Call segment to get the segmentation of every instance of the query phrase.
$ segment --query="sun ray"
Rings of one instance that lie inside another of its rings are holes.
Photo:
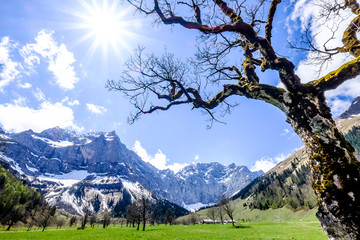
[[[113,54],[117,57],[121,59],[124,52],[130,53],[135,46],[130,45],[136,40],[138,41],[146,39],[147,38],[135,32],[138,29],[142,27],[142,20],[138,19],[135,19],[131,13],[132,9],[130,7],[122,8],[120,0],[93,0],[89,1],[81,0],[77,0],[82,10],[70,10],[69,15],[70,14],[77,18],[79,21],[71,26],[71,28],[81,30],[77,32],[85,32],[84,34],[74,41],[74,45],[79,45],[89,41],[90,44],[86,56],[90,58],[99,51],[105,59],[106,58]]]

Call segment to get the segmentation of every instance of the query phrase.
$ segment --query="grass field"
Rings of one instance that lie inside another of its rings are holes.
[[[66,240],[89,240],[93,239],[106,240],[119,239],[130,240],[137,239],[160,240],[172,239],[185,240],[211,239],[215,240],[228,239],[281,239],[285,240],[296,239],[313,240],[328,239],[319,226],[319,222],[260,222],[258,223],[243,223],[238,226],[234,227],[230,225],[183,225],[167,226],[163,225],[155,226],[148,226],[145,232],[123,226],[110,226],[105,229],[98,227],[92,229],[88,227],[84,230],[76,230],[76,228],[68,228],[58,229],[50,228],[43,232],[39,231],[28,231],[19,228],[11,231],[0,230],[0,240],[14,239],[19,240],[31,239],[38,240],[53,240],[57,239]]]

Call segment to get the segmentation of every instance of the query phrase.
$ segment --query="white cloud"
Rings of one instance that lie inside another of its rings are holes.
[[[88,104],[90,103],[86,104],[88,110],[93,113],[96,114],[101,114],[107,112],[107,109],[105,107],[92,104]]]
[[[75,101],[68,101],[67,103],[71,106],[80,105],[80,102],[77,100],[73,100]]]
[[[13,101],[15,105],[25,106],[26,104],[27,99],[24,97],[20,97],[22,96],[18,97],[17,99],[13,100]]]
[[[13,81],[20,77],[20,70],[22,69],[22,65],[19,63],[11,60],[10,53],[12,48],[16,47],[16,44],[12,43],[9,38],[10,37],[4,37],[1,39],[0,46],[0,64],[2,65],[0,68],[0,91],[2,92],[4,91],[4,87],[11,83]]]
[[[199,155],[197,155],[199,154],[195,155],[194,160],[195,158],[195,161],[199,160]]]
[[[334,119],[335,118],[336,118],[348,109],[351,104],[351,101],[334,98],[336,99],[330,99],[329,102],[329,106],[331,107]],[[360,92],[359,93],[360,95]]]
[[[133,151],[139,155],[142,159],[142,160],[151,164],[155,167],[160,170],[169,169],[176,173],[189,164],[183,164],[175,163],[171,165],[166,165],[169,160],[163,152],[159,149],[157,153],[153,156],[149,154],[148,153],[141,145],[140,141],[135,141],[133,148]]]
[[[74,115],[72,109],[68,107],[64,106],[60,102],[56,103],[47,102],[47,101],[41,103],[37,109],[33,109],[25,105],[24,99],[23,98],[13,103],[11,103],[0,105],[0,122],[5,130],[13,132],[18,132],[26,130],[31,129],[37,132],[53,127],[58,126],[64,128],[71,128],[75,130],[83,130],[77,126],[74,122]]]
[[[32,84],[25,82],[27,83],[18,83],[18,87],[20,88],[27,89],[32,87]]]
[[[37,87],[36,91],[33,92],[34,97],[39,101],[44,101],[45,99],[45,94],[38,88]]]
[[[290,130],[289,132],[289,129],[284,129],[283,133],[280,135],[284,136],[288,134],[289,134]]]
[[[268,157],[264,157],[257,161],[256,161],[254,165],[251,169],[251,171],[256,171],[263,170],[261,171],[266,172],[268,171],[282,161],[286,159],[289,155],[290,154],[286,155],[282,153],[277,156],[273,158]]]
[[[64,44],[59,44],[54,40],[52,31],[41,30],[35,39],[35,43],[29,43],[24,46],[20,51],[20,53],[23,57],[26,65],[29,70],[33,70],[40,62],[40,56],[45,59],[49,63],[48,70],[53,73],[56,83],[60,87],[66,89],[73,89],[75,83],[79,80],[76,76],[74,68],[72,65],[75,61],[74,57],[72,52],[69,52]]]
[[[80,105],[80,102],[77,100],[76,99],[72,101],[68,99],[70,98],[66,97],[60,102],[65,103],[66,103],[70,106],[75,106]]]
[[[175,174],[185,167],[189,165],[190,164],[185,164],[175,163],[171,165],[168,165],[167,168],[171,170],[175,173]]]

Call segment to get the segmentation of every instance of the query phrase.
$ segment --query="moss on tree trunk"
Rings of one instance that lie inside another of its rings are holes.
[[[354,148],[346,141],[344,137],[337,128],[335,121],[331,118],[330,110],[326,104],[322,96],[312,97],[302,97],[300,101],[298,96],[291,96],[296,99],[297,104],[293,106],[289,104],[288,120],[302,139],[306,146],[310,159],[310,169],[313,175],[313,181],[312,186],[318,197],[319,210],[317,216],[324,230],[330,239],[360,239],[360,190],[359,186],[360,170],[360,162],[354,157]]]

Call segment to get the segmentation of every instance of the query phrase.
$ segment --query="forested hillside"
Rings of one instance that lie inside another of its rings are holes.
[[[293,210],[306,209],[311,209],[318,205],[317,204],[315,193],[311,187],[312,177],[309,171],[307,156],[303,148],[294,153],[291,157],[278,165],[275,169],[260,177],[238,193],[234,198],[240,198],[244,199],[249,198],[245,206],[247,206],[252,209],[256,209],[265,210],[270,208],[277,209],[285,206]]]
[[[233,196],[233,199],[241,198],[247,200],[244,206],[253,209],[265,210],[271,208],[275,209],[278,208],[287,207],[294,210],[307,209],[311,209],[317,206],[316,196],[311,186],[312,180],[312,176],[309,170],[309,160],[304,148],[300,148],[289,157],[267,173],[258,178],[242,190],[237,194]],[[345,137],[355,149],[355,154],[359,159],[360,151],[360,125],[355,125],[346,133]]]
[[[346,138],[355,149],[355,156],[357,156],[359,160],[360,156],[360,126],[354,126],[345,136]]]
[[[42,196],[38,191],[33,188],[29,187],[25,182],[18,179],[7,169],[6,169],[0,163],[0,219],[2,225],[7,225],[9,230],[15,223],[21,221],[25,223],[30,219],[34,217],[40,210],[46,206],[45,202]]]

